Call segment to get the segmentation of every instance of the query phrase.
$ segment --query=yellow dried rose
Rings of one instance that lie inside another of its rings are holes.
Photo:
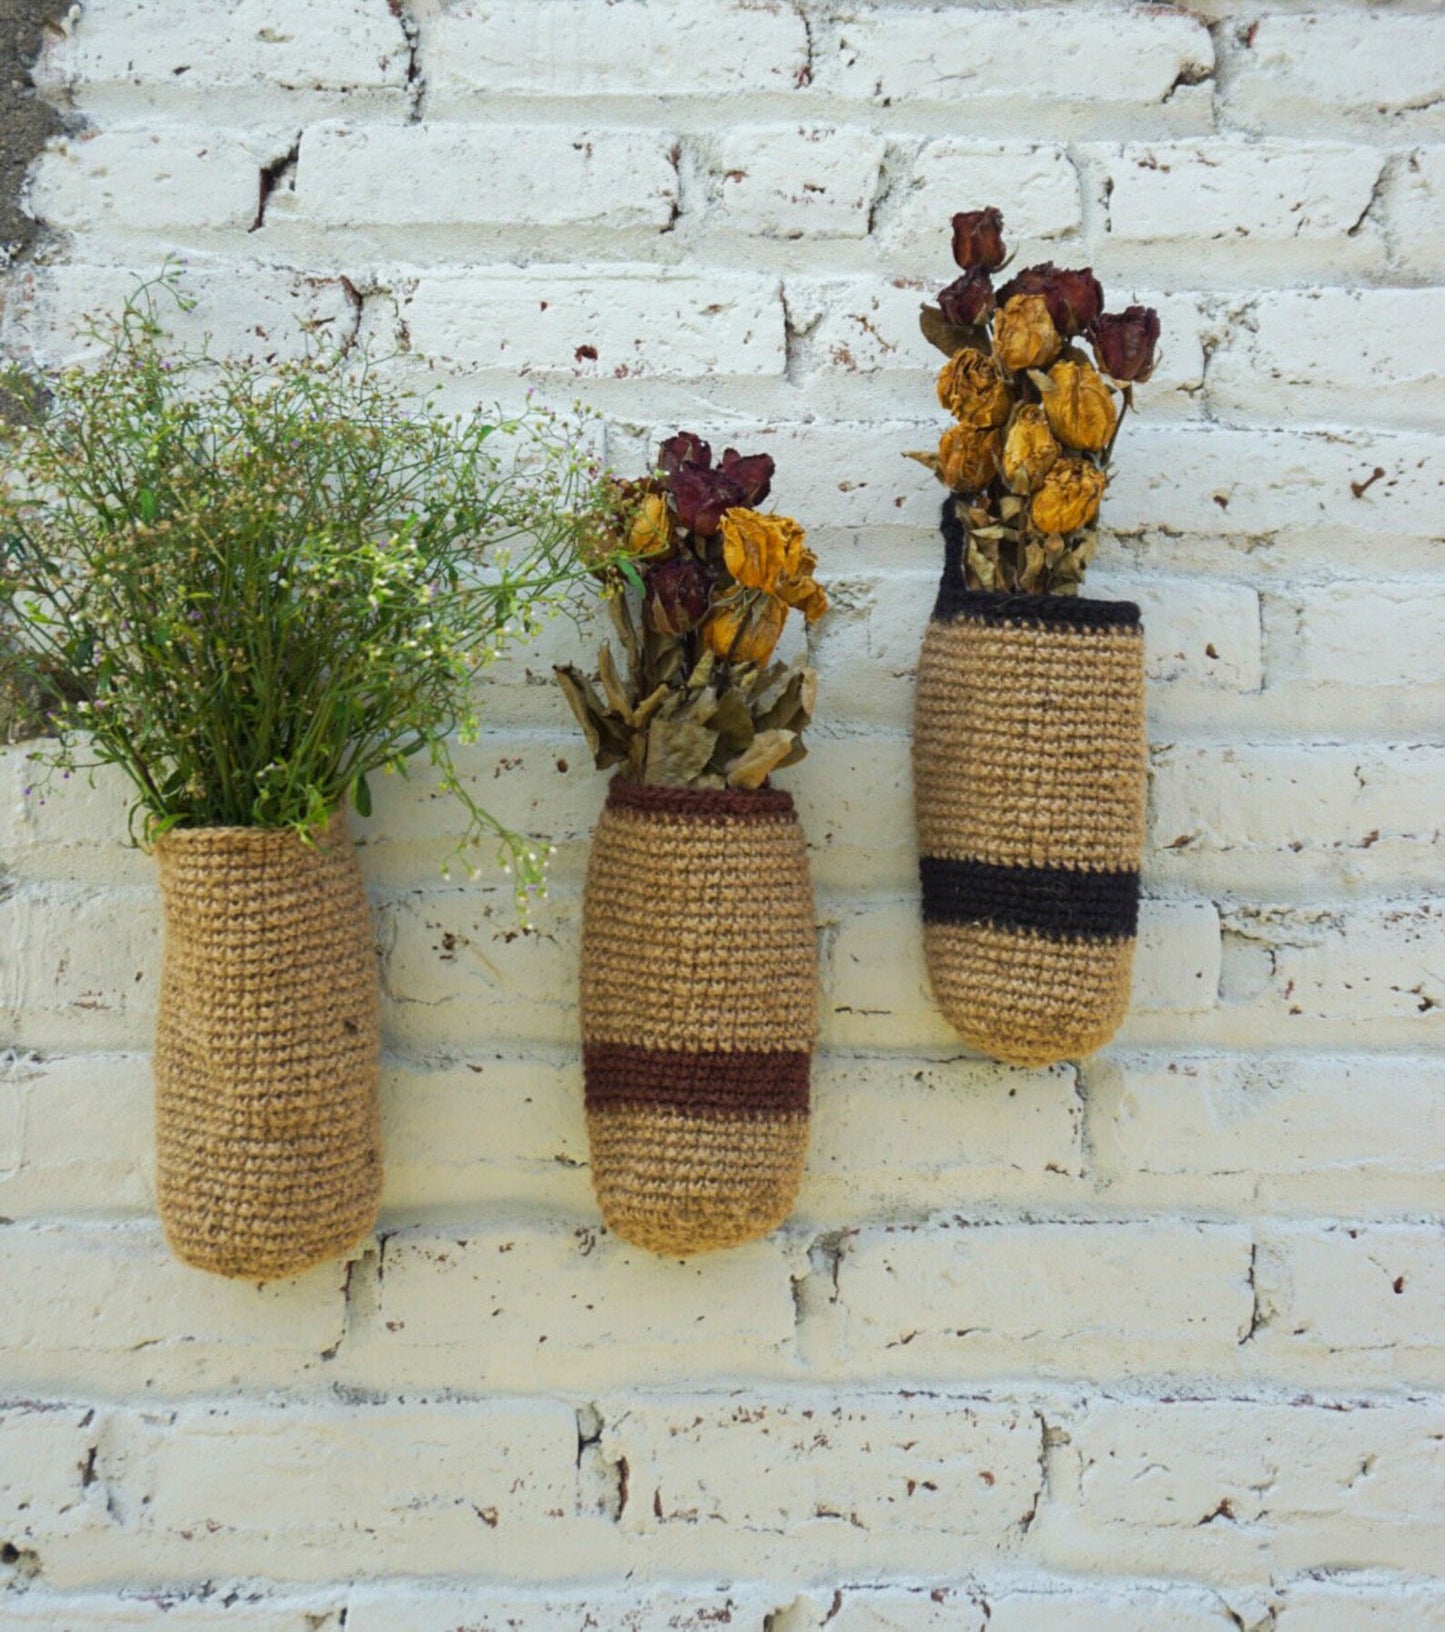
[[[978,349],[962,348],[944,365],[938,376],[937,393],[940,404],[961,423],[972,427],[989,428],[1003,424],[1012,405],[1009,392],[993,361]]]
[[[1082,459],[1065,457],[1056,461],[1031,501],[1031,517],[1036,530],[1045,534],[1067,534],[1090,523],[1097,515],[1107,479],[1103,471],[1090,462]]]
[[[715,604],[703,626],[705,644],[719,658],[738,663],[767,664],[783,630],[787,615],[787,606],[778,597],[766,592],[749,592],[739,590]]]
[[[628,536],[628,548],[630,553],[637,556],[652,556],[665,554],[672,549],[674,541],[672,516],[665,496],[658,494],[648,494],[634,514]]]
[[[1020,294],[1010,298],[998,312],[994,330],[994,349],[996,357],[1007,368],[1015,372],[1029,368],[1046,367],[1059,353],[1062,342],[1044,297],[1036,294]]]
[[[1001,433],[997,428],[984,429],[960,424],[948,428],[939,439],[937,473],[941,481],[954,492],[975,492],[987,486],[997,472],[1002,440]]]
[[[1013,492],[1022,494],[1038,490],[1059,456],[1060,448],[1050,428],[1044,410],[1035,404],[1020,409],[1006,432],[1000,464],[1004,480]]]
[[[1043,406],[1053,433],[1067,446],[1084,451],[1098,451],[1107,446],[1113,435],[1117,422],[1117,409],[1110,389],[1098,372],[1089,363],[1064,360],[1055,364],[1048,376],[1050,387],[1043,392]]]
[[[779,582],[775,591],[786,605],[801,612],[807,622],[814,622],[826,612],[828,605],[826,593],[813,577],[817,564],[816,556],[811,550],[804,548],[796,571],[791,578]]]
[[[724,512],[720,523],[726,568],[736,582],[748,588],[772,591],[783,581],[795,577],[799,571],[804,553],[805,531],[791,518],[735,507]]]

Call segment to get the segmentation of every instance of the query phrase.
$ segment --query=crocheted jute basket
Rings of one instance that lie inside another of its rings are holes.
[[[160,1216],[172,1251],[187,1263],[226,1276],[265,1279],[291,1275],[346,1251],[373,1228],[381,1189],[378,978],[373,930],[354,848],[341,812],[309,846],[289,830],[226,828],[174,829],[156,843],[164,911],[164,946],[155,1053],[157,1187]]]
[[[1001,1061],[1035,1066],[1089,1053],[1111,1038],[1127,1010],[1137,921],[1138,875],[1144,840],[1146,773],[1143,636],[1137,605],[1078,597],[989,593],[966,588],[963,572],[964,537],[950,499],[944,506],[945,569],[918,665],[913,756],[926,958],[939,1008],[967,1042]]]
[[[790,795],[774,789],[734,793],[646,787],[614,779],[594,836],[585,886],[581,958],[581,1021],[592,1178],[605,1223],[619,1237],[658,1253],[684,1256],[761,1238],[789,1215],[801,1180],[808,1137],[810,1060],[816,1032],[817,982],[813,904],[804,839]]]

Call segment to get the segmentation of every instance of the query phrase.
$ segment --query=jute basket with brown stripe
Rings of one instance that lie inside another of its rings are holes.
[[[963,537],[950,500],[944,505],[945,571],[918,665],[913,756],[926,955],[933,991],[946,1017],[969,1044],[1002,1061],[1033,1066],[1086,1055],[1109,1041],[1127,1011],[1137,922],[1138,880],[1145,830],[1146,758],[1143,637],[1136,605],[1081,597],[1005,594],[968,590],[962,572]]]
[[[291,830],[232,828],[175,829],[157,842],[165,934],[155,1052],[157,1189],[160,1217],[173,1252],[186,1263],[221,1275],[261,1280],[291,1275],[344,1253],[374,1227],[381,1188],[378,975],[373,930],[356,855],[342,812],[308,845]]]
[[[585,887],[581,959],[581,1021],[592,1178],[604,1221],[619,1237],[660,1254],[685,1256],[761,1238],[788,1217],[801,1181],[809,1131],[809,1070],[816,1033],[817,983],[813,904],[804,839],[790,796],[777,790],[730,792],[642,786],[614,778],[594,836]]]

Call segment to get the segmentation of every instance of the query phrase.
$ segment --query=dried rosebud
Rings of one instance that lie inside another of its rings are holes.
[[[1003,240],[1003,217],[997,208],[990,207],[980,211],[959,213],[952,217],[952,250],[955,261],[965,272],[979,268],[990,272],[1001,266],[1006,258],[1006,250]]]
[[[674,476],[683,464],[691,464],[707,469],[711,464],[711,446],[692,433],[679,432],[661,444],[658,457],[658,467],[669,476]]]
[[[782,600],[767,592],[739,589],[713,607],[703,628],[705,645],[719,658],[739,663],[766,664],[771,657],[786,621],[788,608]]]
[[[660,635],[679,636],[686,634],[703,621],[708,612],[713,580],[710,570],[693,556],[685,554],[654,567],[647,573],[644,615],[648,626]]]
[[[700,536],[716,534],[724,512],[743,503],[742,491],[738,483],[724,471],[708,469],[694,463],[683,463],[672,477],[671,490],[678,520],[683,527]]]
[[[1086,330],[1103,311],[1103,292],[1091,269],[1058,269],[1049,261],[1023,270],[999,290],[998,299],[1002,304],[1019,295],[1041,295],[1048,304],[1050,315],[1059,334],[1066,339]]]
[[[1045,367],[1058,355],[1062,342],[1044,297],[1036,294],[1018,294],[1006,301],[999,313],[994,326],[994,351],[999,363],[1014,372],[1035,367]]]
[[[982,428],[958,424],[948,428],[940,438],[937,463],[937,475],[944,484],[955,492],[966,493],[976,492],[987,486],[997,472],[1002,438],[998,428]]]
[[[970,327],[984,322],[995,309],[995,297],[991,279],[987,271],[977,267],[946,286],[937,296],[937,305],[945,321],[956,327]]]
[[[1157,310],[1132,305],[1120,314],[1102,314],[1095,319],[1090,331],[1090,337],[1100,369],[1116,380],[1129,383],[1146,381],[1152,373],[1155,362],[1155,350],[1160,334],[1160,322]]]
[[[1050,427],[1061,442],[1072,448],[1096,452],[1107,446],[1113,435],[1117,421],[1117,410],[1112,393],[1103,378],[1089,363],[1066,360],[1059,361],[1049,372],[1048,384],[1043,393],[1043,405]]]
[[[1043,408],[1029,404],[1019,410],[1005,435],[1001,460],[1003,478],[1013,492],[1021,494],[1037,491],[1060,455],[1059,445],[1051,431]]]
[[[1047,534],[1066,534],[1086,525],[1096,517],[1106,484],[1106,474],[1091,462],[1076,458],[1061,458],[1054,464],[1031,501],[1031,519],[1037,531]]]
[[[1007,417],[1011,406],[1010,394],[993,360],[978,350],[966,347],[956,352],[940,371],[937,381],[938,401],[963,424],[985,428],[1001,425]]]
[[[634,512],[628,535],[627,548],[632,555],[644,557],[665,555],[672,549],[674,541],[672,517],[665,497],[659,494],[648,494]]]
[[[769,454],[743,456],[730,448],[724,451],[720,467],[737,485],[742,495],[742,503],[751,507],[761,503],[769,494],[776,464]]]

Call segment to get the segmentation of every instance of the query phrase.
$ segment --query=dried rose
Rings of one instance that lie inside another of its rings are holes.
[[[1091,269],[1058,269],[1049,261],[1023,270],[999,290],[998,299],[1002,304],[1019,295],[1041,295],[1048,304],[1050,315],[1059,334],[1066,339],[1084,331],[1103,312],[1103,292]]]
[[[717,532],[723,515],[729,509],[743,504],[742,488],[730,475],[720,470],[711,470],[693,463],[683,463],[672,477],[671,490],[678,520],[683,527],[700,536],[709,536]]]
[[[692,433],[683,431],[676,434],[662,443],[659,450],[658,465],[668,476],[675,476],[682,464],[693,464],[705,469],[711,466],[711,446]]]
[[[746,588],[774,591],[800,573],[805,553],[803,546],[805,532],[792,518],[766,514],[738,506],[728,510],[721,521],[726,569],[736,582]]]
[[[1147,381],[1154,369],[1156,347],[1160,333],[1160,322],[1157,310],[1132,305],[1120,314],[1102,314],[1095,319],[1090,331],[1090,337],[1100,369],[1116,380],[1127,383]]]
[[[953,242],[952,247],[955,261],[965,272],[978,268],[991,272],[1001,266],[1007,255],[1003,239],[1003,217],[997,208],[990,207],[979,211],[958,213],[952,217]]]
[[[659,494],[648,494],[633,515],[628,537],[627,549],[632,555],[644,557],[666,555],[674,546],[672,516],[665,497]]]
[[[656,566],[647,573],[644,613],[648,626],[660,635],[683,636],[701,623],[708,612],[712,586],[712,574],[706,566],[691,555],[684,554]]]
[[[769,495],[776,464],[769,454],[741,455],[734,449],[728,448],[723,455],[719,468],[736,483],[742,495],[741,503],[754,508]]]
[[[1087,460],[1061,457],[1053,466],[1031,501],[1031,516],[1035,529],[1044,534],[1066,534],[1086,525],[1097,515],[1107,479],[1103,471]]]
[[[788,607],[799,610],[807,622],[813,623],[826,612],[829,604],[824,590],[812,576],[817,566],[816,555],[810,550],[803,547],[797,568],[791,578],[779,582],[776,592]]]
[[[937,305],[945,321],[956,327],[970,327],[985,321],[994,310],[995,298],[991,278],[986,270],[976,268],[950,283],[937,295]]]
[[[938,401],[963,424],[985,428],[1002,424],[1010,410],[1011,400],[1008,390],[993,360],[978,350],[966,347],[956,352],[940,371],[937,381]]]
[[[939,440],[937,474],[942,482],[954,492],[976,492],[987,486],[996,473],[1001,449],[1001,432],[996,428],[981,428],[958,424],[948,428]]]
[[[1013,492],[1022,494],[1038,490],[1059,456],[1060,448],[1051,431],[1044,410],[1035,404],[1020,409],[1008,429],[1004,440],[1001,463],[1004,480]]]
[[[771,657],[786,622],[787,606],[779,599],[770,593],[736,590],[712,609],[703,628],[704,642],[718,658],[739,663],[766,664]]]
[[[994,353],[1003,366],[1015,372],[1032,367],[1044,367],[1058,355],[1062,343],[1044,296],[1033,294],[1018,294],[1006,301],[996,319],[994,330]]]
[[[1117,422],[1117,410],[1112,393],[1101,375],[1089,363],[1061,360],[1048,373],[1049,386],[1043,391],[1043,405],[1050,427],[1061,442],[1072,448],[1095,452],[1106,447],[1113,435]]]

